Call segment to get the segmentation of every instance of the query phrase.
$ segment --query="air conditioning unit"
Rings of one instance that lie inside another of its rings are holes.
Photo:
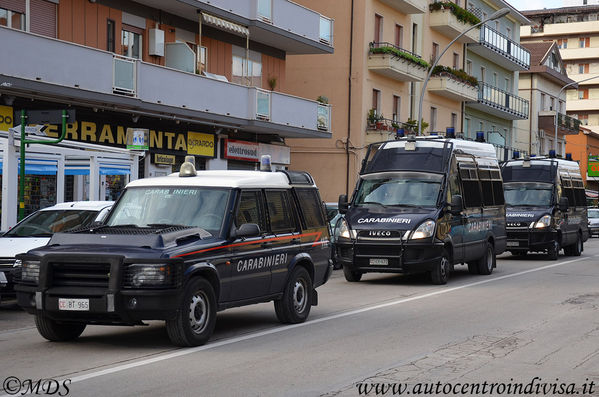
[[[165,45],[164,32],[163,30],[154,28],[149,30],[149,55],[158,56],[164,56],[165,50]]]
[[[544,130],[540,130],[538,136],[540,137],[538,138],[543,138],[545,137],[545,133]]]

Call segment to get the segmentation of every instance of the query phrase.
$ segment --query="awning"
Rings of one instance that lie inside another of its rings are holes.
[[[89,175],[90,171],[89,166],[74,166],[66,165],[65,168],[65,175]]]
[[[130,169],[128,168],[112,167],[103,167],[101,166],[99,171],[101,176],[102,175],[129,175],[130,173]]]
[[[244,36],[249,36],[249,29],[243,26],[226,20],[206,13],[202,13],[203,21],[208,24],[215,26],[221,29],[224,29],[236,34]]]
[[[26,161],[25,168],[25,175],[56,175],[58,170],[56,161],[50,160],[46,161],[44,160],[40,160],[35,162]],[[0,161],[0,176],[3,172],[3,163],[4,162]],[[17,172],[21,173],[20,172],[20,162],[18,164]]]

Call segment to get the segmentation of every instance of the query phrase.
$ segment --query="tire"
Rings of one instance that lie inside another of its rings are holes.
[[[36,313],[34,318],[37,329],[41,336],[50,341],[59,342],[69,341],[77,339],[82,333],[86,327],[86,324],[82,323],[60,323],[47,317],[40,313]]]
[[[447,283],[449,276],[450,269],[451,265],[450,258],[448,252],[444,249],[440,260],[431,271],[430,275],[432,283],[436,285],[443,285]]]
[[[554,241],[552,246],[547,250],[547,255],[550,260],[557,260],[559,256],[560,246],[558,241]]]
[[[286,283],[282,298],[274,301],[275,311],[278,319],[281,323],[292,324],[305,322],[310,312],[312,301],[312,295],[313,285],[312,280],[307,270],[301,266],[296,266]]]
[[[469,274],[475,275],[479,274],[478,265],[478,263],[476,262],[472,262],[472,261],[467,263]]]
[[[582,253],[583,249],[583,245],[582,236],[578,234],[576,242],[570,246],[564,247],[564,251],[565,255],[570,256],[580,256]]]
[[[216,299],[213,287],[206,279],[200,277],[190,280],[185,288],[181,305],[175,318],[171,320],[166,320],[166,327],[169,338],[174,345],[181,346],[197,346],[205,344],[209,339],[213,332],[216,322]]]
[[[479,259],[478,264],[478,273],[482,275],[490,275],[493,271],[493,269],[496,265],[496,258],[494,250],[493,244],[487,241],[485,250],[485,254]]]
[[[358,282],[361,280],[362,276],[363,273],[358,271],[353,271],[350,269],[344,266],[343,269],[344,274],[346,281],[351,282]]]

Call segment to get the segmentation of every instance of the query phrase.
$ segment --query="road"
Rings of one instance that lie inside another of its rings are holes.
[[[427,390],[436,395],[475,395],[483,395],[518,395],[518,383],[543,396],[543,382],[547,396],[557,394],[561,389],[584,395],[599,395],[599,238],[586,243],[582,257],[560,257],[558,261],[549,261],[542,255],[530,255],[526,258],[503,255],[498,259],[498,267],[491,276],[472,276],[460,265],[446,286],[432,286],[425,277],[368,274],[358,283],[346,283],[340,270],[319,290],[320,306],[313,307],[308,323],[284,327],[277,322],[271,303],[219,312],[215,334],[209,343],[203,347],[182,349],[171,347],[162,322],[152,322],[148,327],[88,327],[77,342],[49,343],[38,335],[31,317],[6,303],[0,309],[0,378],[71,380],[67,383],[69,396],[136,395],[217,396],[357,396],[368,387],[408,384],[410,394]]]

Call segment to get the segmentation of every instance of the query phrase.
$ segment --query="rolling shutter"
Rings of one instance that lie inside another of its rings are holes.
[[[0,0],[0,8],[3,8],[8,10],[17,12],[22,13],[24,14],[26,9],[25,5],[25,0]]]
[[[57,37],[56,31],[57,23],[57,5],[51,2],[43,0],[31,0],[30,5],[31,14],[30,17],[30,31],[33,33],[39,34],[54,38]]]

